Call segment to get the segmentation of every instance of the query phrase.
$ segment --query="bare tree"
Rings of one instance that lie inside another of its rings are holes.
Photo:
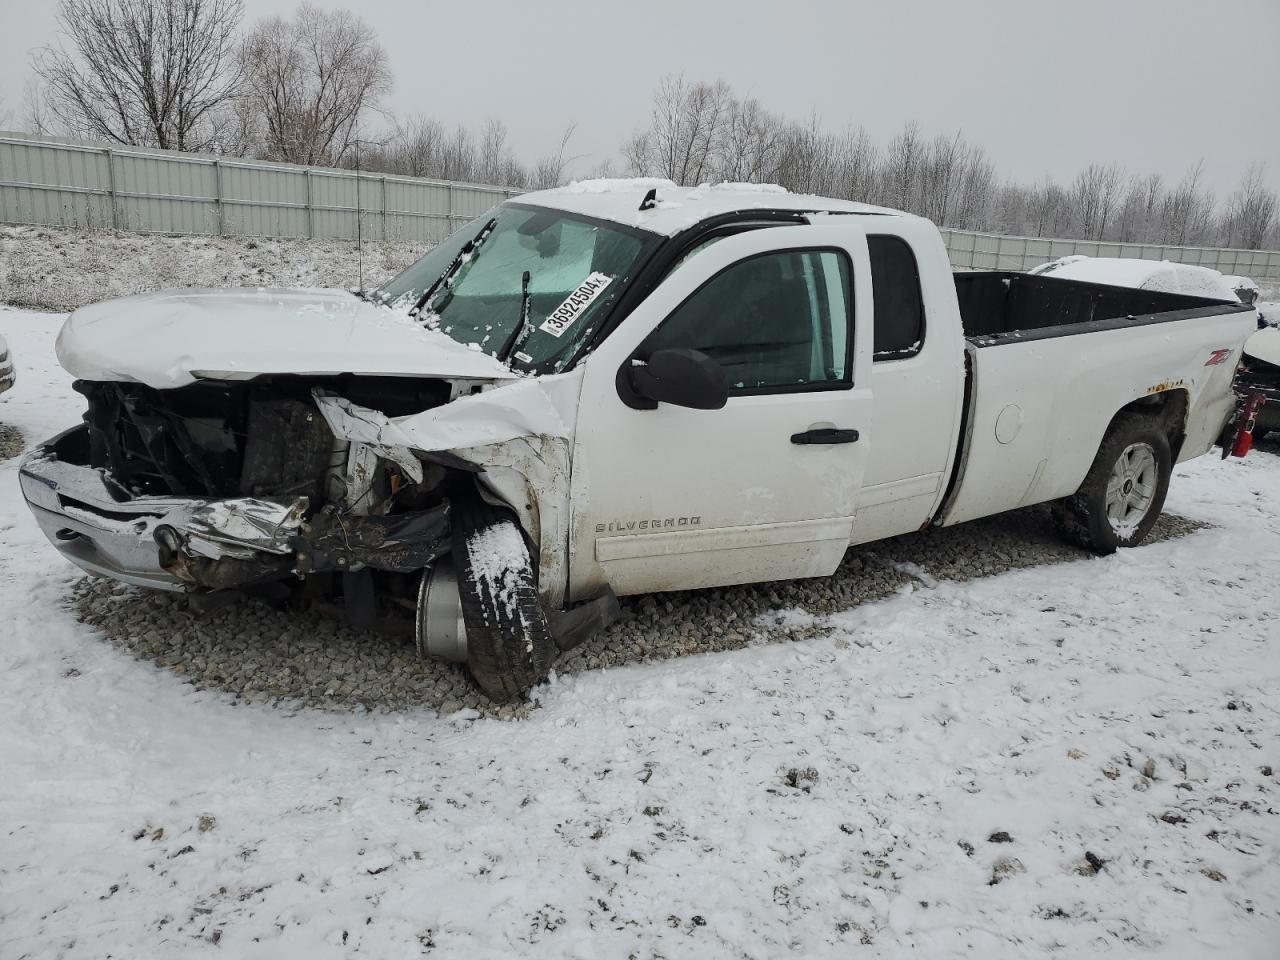
[[[386,53],[369,26],[348,10],[326,11],[303,3],[290,21],[277,17],[261,21],[248,36],[241,53],[247,99],[263,124],[263,151],[267,158],[307,164],[339,164],[347,156],[362,118],[378,108],[392,81]]]
[[[712,175],[717,151],[732,102],[730,91],[724,82],[690,84],[681,76],[667,76],[661,82],[655,95],[648,128],[632,137],[623,149],[632,173],[664,176],[680,184],[697,184]]]
[[[755,97],[742,100],[732,99],[726,113],[714,175],[716,179],[733,182],[771,182],[777,179],[783,148],[783,121],[763,108]]]
[[[556,151],[539,159],[534,166],[528,178],[529,185],[536,189],[547,189],[564,184],[567,165],[575,159],[566,155],[569,143],[576,129],[576,124],[571,123],[566,127]]]
[[[1260,249],[1277,221],[1277,194],[1265,184],[1265,164],[1257,163],[1249,167],[1240,184],[1229,198],[1224,224],[1226,245],[1243,247],[1249,249]]]
[[[1204,171],[1204,161],[1200,160],[1193,164],[1176,187],[1164,196],[1161,208],[1161,242],[1177,245],[1195,244],[1207,238],[1213,214],[1213,194],[1200,186]]]
[[[1060,235],[1068,219],[1069,202],[1066,192],[1047,175],[1032,188],[1027,205],[1029,232],[1039,237]]]
[[[1068,201],[1074,225],[1081,238],[1095,240],[1102,239],[1119,197],[1123,171],[1115,164],[1106,166],[1091,164],[1077,175],[1068,191]]]
[[[882,169],[883,195],[890,205],[903,209],[909,209],[915,205],[919,197],[921,169],[924,161],[926,146],[916,123],[911,122],[889,142]]]
[[[220,112],[232,102],[237,90],[236,35],[243,11],[241,0],[59,0],[57,18],[63,43],[35,52],[32,67],[43,83],[36,116],[46,117],[73,133],[105,138],[119,143],[175,149],[204,149],[217,144]]]

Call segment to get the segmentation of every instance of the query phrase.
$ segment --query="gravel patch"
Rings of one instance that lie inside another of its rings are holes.
[[[462,666],[418,659],[412,640],[356,629],[315,613],[288,613],[248,600],[198,618],[180,596],[138,590],[88,577],[76,583],[70,602],[78,617],[134,656],[175,673],[199,689],[221,690],[238,699],[304,708],[394,710],[430,707],[449,714],[468,707],[484,715],[514,719],[531,709],[526,705],[495,705],[472,686]],[[947,529],[915,533],[852,550],[833,577],[626,598],[621,619],[594,639],[560,658],[556,670],[562,674],[823,635],[821,624],[799,625],[779,612],[799,608],[817,615],[839,611],[889,596],[907,585],[946,580],[961,582],[1021,568],[1080,559],[1089,555],[1056,539],[1046,508],[1030,508]],[[1166,514],[1153,529],[1152,542],[1182,536],[1205,525]]]
[[[13,458],[22,453],[25,447],[25,439],[22,433],[15,427],[0,423],[0,462]]]

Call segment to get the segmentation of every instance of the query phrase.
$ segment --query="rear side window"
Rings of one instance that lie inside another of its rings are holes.
[[[874,357],[876,361],[898,359],[913,356],[922,348],[925,332],[925,318],[917,262],[911,247],[902,238],[891,236],[868,236],[868,242],[874,303]]]

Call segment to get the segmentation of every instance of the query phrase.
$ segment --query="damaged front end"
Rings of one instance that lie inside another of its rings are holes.
[[[84,423],[39,446],[23,463],[20,476],[26,500],[53,546],[86,572],[136,585],[201,595],[230,591],[261,591],[333,607],[361,625],[392,623],[408,633],[426,571],[441,571],[451,550],[450,499],[453,490],[474,488],[484,466],[445,450],[418,449],[410,437],[394,443],[348,430],[331,414],[334,403],[378,417],[418,416],[448,403],[457,386],[442,380],[358,376],[313,377],[286,376],[242,381],[203,381],[166,391],[134,383],[76,382],[89,403]]]

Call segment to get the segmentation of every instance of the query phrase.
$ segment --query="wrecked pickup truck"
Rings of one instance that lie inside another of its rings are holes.
[[[618,596],[833,574],[850,545],[1053,500],[1065,535],[1099,554],[1142,542],[1161,511],[1173,464],[1206,453],[1233,415],[1232,376],[1256,314],[1241,303],[1013,273],[952,273],[939,231],[928,221],[892,210],[741,185],[679,189],[668,182],[594,181],[511,199],[469,224],[377,291],[293,290],[181,291],[120,299],[75,311],[58,337],[58,356],[88,403],[84,422],[37,448],[20,469],[25,497],[53,545],[87,572],[146,587],[186,591],[198,600],[227,590],[331,606],[355,622],[414,629],[420,652],[465,662],[491,697],[516,698],[548,674],[556,654],[607,622]]]

